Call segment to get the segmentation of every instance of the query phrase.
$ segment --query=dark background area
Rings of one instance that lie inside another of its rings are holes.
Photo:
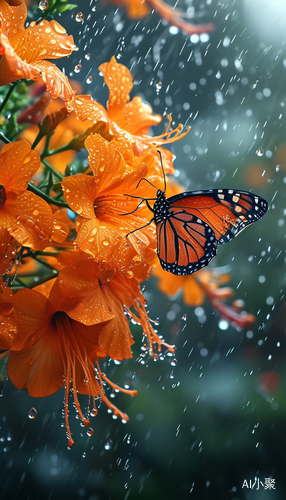
[[[185,306],[180,295],[172,300],[157,291],[157,280],[153,277],[147,282],[145,295],[148,301],[150,317],[160,321],[158,329],[168,343],[176,343],[176,366],[171,366],[171,358],[164,356],[156,361],[142,356],[140,327],[131,326],[135,341],[134,358],[119,365],[106,362],[105,370],[109,378],[120,385],[129,383],[139,391],[136,399],[116,394],[115,403],[131,417],[127,424],[114,420],[103,405],[92,423],[95,435],[88,437],[71,409],[70,422],[76,444],[70,451],[66,449],[64,420],[61,416],[64,395],[63,390],[44,400],[38,400],[16,390],[8,380],[0,400],[0,441],[1,499],[54,500],[62,498],[93,500],[176,498],[182,499],[281,500],[285,498],[286,439],[285,354],[285,254],[286,119],[285,114],[286,93],[285,2],[260,0],[202,1],[180,0],[178,8],[195,12],[194,22],[213,22],[216,30],[206,35],[188,37],[159,19],[155,12],[140,22],[128,20],[125,11],[103,2],[81,2],[81,6],[57,20],[74,36],[79,51],[59,63],[69,77],[81,81],[85,91],[105,105],[109,92],[97,68],[114,55],[133,72],[134,86],[131,96],[140,95],[153,106],[154,113],[171,114],[175,124],[182,123],[193,127],[184,139],[169,147],[176,156],[175,165],[178,180],[185,190],[222,187],[252,190],[268,200],[270,209],[266,216],[230,243],[221,247],[212,266],[226,266],[231,273],[235,297],[245,300],[247,311],[257,316],[252,330],[240,331],[222,321],[206,301],[202,311]],[[242,488],[244,481],[254,483],[255,476],[264,483],[266,477],[275,479],[275,490]],[[165,118],[162,124],[154,129],[155,136],[162,132],[168,122]],[[30,419],[27,414],[34,406],[38,418]],[[74,18],[81,9],[84,21],[78,23]],[[80,403],[85,407],[86,401],[83,396]]]

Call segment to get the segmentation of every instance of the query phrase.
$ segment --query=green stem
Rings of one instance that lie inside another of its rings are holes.
[[[57,270],[51,265],[42,259],[41,259],[34,255],[34,260],[35,260],[42,265],[43,265],[52,270],[52,271],[56,271],[57,273]]]
[[[39,280],[33,284],[28,287],[31,289],[39,285],[51,280],[52,279],[56,278],[56,276],[54,275],[50,275],[50,276],[43,278],[40,280]]]
[[[49,152],[49,148],[51,137],[52,137],[53,133],[49,135],[46,138],[46,140],[44,150],[41,155],[41,159],[42,161],[45,157],[50,156]]]
[[[46,201],[51,204],[61,207],[66,208],[70,208],[69,206],[66,202],[62,202],[55,199],[49,196],[44,193],[30,182],[29,181],[28,187],[28,191],[30,191],[39,196]]]
[[[56,257],[58,256],[58,252],[54,252],[36,251],[31,251],[22,256],[24,257],[28,257],[41,256],[47,257],[49,256]]]
[[[42,139],[44,137],[41,130],[39,130],[38,134],[35,139],[31,147],[31,149],[35,149],[36,147]]]
[[[58,172],[57,171],[57,170],[53,168],[55,167],[51,167],[53,166],[49,164],[46,160],[42,159],[42,162],[45,166],[46,167],[52,172],[53,172],[54,175],[61,180],[63,179],[63,176]]]
[[[15,283],[15,281],[19,283],[19,285],[15,285],[13,283],[12,286],[18,286],[20,285],[21,286],[25,288],[29,288],[28,287],[24,282],[23,284],[22,280],[17,277],[16,277],[14,281]]]
[[[0,133],[0,140],[1,140],[6,144],[10,144],[11,141],[1,132]]]
[[[45,156],[50,156],[60,153],[70,150],[72,150],[72,147],[71,149],[70,144],[67,144],[57,149],[49,151],[48,152]]]
[[[12,85],[9,89],[4,99],[0,105],[0,113],[1,113],[9,99],[13,91],[16,86],[17,85],[13,84]]]

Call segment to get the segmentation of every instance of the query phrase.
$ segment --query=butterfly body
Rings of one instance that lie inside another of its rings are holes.
[[[215,257],[217,246],[231,240],[248,225],[260,219],[266,212],[268,208],[267,202],[262,198],[249,192],[227,189],[213,189],[209,190],[184,192],[166,199],[165,191],[158,190],[156,200],[152,208],[146,199],[148,207],[154,214],[152,221],[156,223],[157,239],[157,251],[160,262],[163,269],[177,275],[189,275],[207,265]]]

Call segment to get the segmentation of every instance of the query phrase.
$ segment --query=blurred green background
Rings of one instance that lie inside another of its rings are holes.
[[[113,56],[131,69],[135,83],[132,95],[140,95],[152,105],[154,112],[164,115],[171,113],[175,124],[182,123],[193,127],[184,139],[169,147],[174,154],[177,179],[185,190],[222,187],[252,190],[268,200],[270,209],[266,216],[230,243],[221,247],[212,266],[226,266],[231,273],[235,297],[245,300],[247,311],[257,316],[252,330],[240,331],[222,321],[206,301],[200,310],[185,306],[180,295],[172,300],[157,291],[157,279],[147,281],[145,294],[150,318],[160,320],[158,330],[168,343],[176,343],[176,366],[171,366],[171,358],[165,356],[156,361],[142,356],[141,329],[132,324],[132,332],[135,339],[134,358],[119,365],[106,362],[105,370],[109,378],[120,385],[128,383],[139,391],[136,399],[116,394],[115,403],[131,417],[127,424],[114,420],[103,405],[92,423],[95,435],[88,437],[71,410],[70,422],[76,443],[71,451],[67,451],[63,415],[63,391],[41,401],[16,390],[8,380],[0,398],[0,421],[1,499],[36,499],[45,500],[65,498],[86,500],[176,498],[180,499],[283,500],[286,492],[285,303],[285,270],[284,265],[285,231],[286,135],[286,55],[285,38],[286,7],[284,0],[180,0],[177,6],[194,16],[194,22],[214,22],[215,30],[208,34],[187,36],[159,19],[155,12],[139,22],[128,20],[124,10],[103,2],[91,0],[58,19],[73,36],[80,50],[59,63],[68,76],[81,82],[85,91],[104,105],[109,95],[97,68]],[[265,482],[265,478],[275,479],[275,489],[266,489],[257,481]],[[33,406],[37,411],[37,419],[28,419],[28,413]],[[157,136],[167,124],[167,119],[154,132]],[[257,482],[253,489],[242,487],[245,481],[253,486],[256,476]],[[84,21],[78,22],[74,19],[80,10]],[[81,399],[84,408],[87,400]]]

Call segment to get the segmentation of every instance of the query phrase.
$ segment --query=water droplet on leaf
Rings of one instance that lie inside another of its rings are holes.
[[[47,10],[49,8],[49,4],[47,0],[41,0],[38,5],[38,8],[43,11]]]

